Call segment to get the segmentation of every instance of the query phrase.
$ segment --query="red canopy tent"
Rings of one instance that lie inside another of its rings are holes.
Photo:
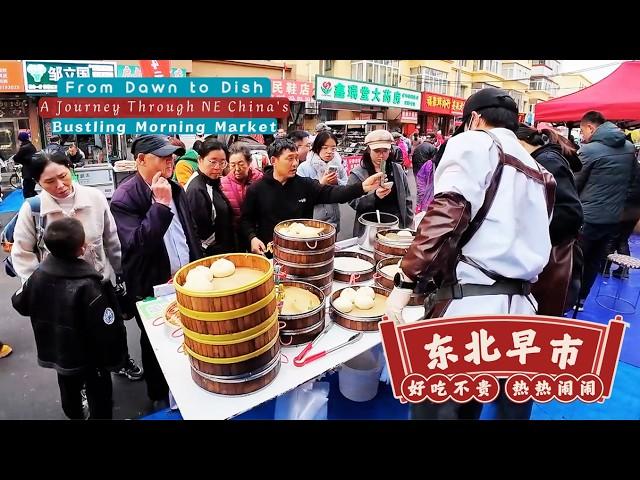
[[[600,81],[586,88],[565,96],[539,103],[535,107],[535,121],[560,122],[579,122],[581,118],[587,111],[594,110],[601,112],[606,119],[616,122],[640,120],[640,61],[629,61],[623,63],[612,73]]]

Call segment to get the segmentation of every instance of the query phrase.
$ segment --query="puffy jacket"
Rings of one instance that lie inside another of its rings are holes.
[[[339,155],[328,162],[323,161],[315,152],[310,152],[306,160],[298,167],[297,174],[300,176],[314,179],[319,181],[325,173],[330,165],[337,167],[337,185],[346,185],[348,178],[345,168]],[[314,206],[314,211],[313,218],[333,224],[338,232],[340,231],[340,211],[339,204],[336,203],[332,204],[318,204]]]
[[[173,176],[173,180],[179,183],[183,188],[193,173],[198,171],[198,154],[194,149],[190,149],[182,156],[177,159],[175,167],[175,171]]]
[[[228,200],[231,206],[233,214],[233,222],[234,228],[237,228],[241,214],[242,205],[246,197],[247,190],[250,185],[260,180],[263,176],[262,172],[254,168],[250,168],[247,177],[243,182],[236,179],[232,172],[230,172],[221,179],[221,187],[222,191]]]
[[[103,368],[115,371],[123,365],[127,355],[126,331],[111,282],[102,282],[102,277],[94,268],[81,259],[65,260],[49,255],[23,286],[12,298],[13,307],[22,315],[30,316],[35,338],[39,365],[48,368],[54,368],[60,374],[75,375],[92,368]]]
[[[635,157],[633,144],[627,141],[623,131],[610,122],[600,125],[589,142],[582,145],[579,151],[579,156],[583,166],[582,170],[576,175],[576,185],[583,206],[585,222],[595,224],[613,224],[619,221],[631,181]]]
[[[32,179],[31,168],[32,156],[36,153],[36,149],[34,145],[29,141],[25,141],[20,147],[18,151],[13,158],[14,162],[22,165],[23,167],[22,174],[24,179]]]
[[[424,164],[428,161],[433,159],[437,152],[436,147],[432,144],[428,142],[423,142],[415,148],[412,158],[412,164],[414,175],[417,175],[420,170]]]
[[[550,234],[552,245],[557,245],[569,239],[576,237],[583,222],[583,211],[579,196],[576,188],[574,176],[567,159],[562,155],[561,147],[556,144],[547,144],[534,151],[531,156],[547,170],[552,173],[556,181],[556,192],[552,220],[550,224]]]

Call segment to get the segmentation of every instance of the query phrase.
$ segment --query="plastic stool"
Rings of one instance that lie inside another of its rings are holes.
[[[640,299],[640,288],[639,290],[634,303],[620,297],[623,284],[623,278],[620,278],[615,296],[606,294],[600,294],[600,292],[603,280],[599,285],[595,300],[598,305],[608,310],[625,314],[634,314],[637,308],[638,302]],[[603,277],[607,267],[607,263],[615,264],[627,269],[640,269],[640,259],[616,253],[607,256],[607,261],[605,265],[605,271],[603,271]],[[610,307],[601,303],[600,298],[609,298],[613,299],[613,307]],[[630,306],[632,310],[626,311],[615,307],[618,302],[624,303]]]

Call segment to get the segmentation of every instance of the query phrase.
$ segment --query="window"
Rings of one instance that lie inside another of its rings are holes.
[[[324,60],[324,72],[327,72],[332,70],[333,68],[333,60]]]
[[[502,70],[502,74],[506,79],[512,80],[527,81],[530,76],[530,69],[524,67],[518,64],[514,63],[510,63],[508,64],[504,64]]]
[[[483,70],[498,74],[500,73],[501,69],[501,62],[497,60],[474,60],[474,70],[477,71]]]
[[[468,60],[457,60],[456,62],[459,67],[461,67],[466,68],[468,64]]]
[[[447,79],[447,72],[437,70],[424,66],[411,69],[410,87],[419,91],[426,91],[443,94],[449,94],[449,82]]]
[[[550,81],[549,79],[542,77],[538,77],[536,78],[532,78],[530,82],[530,89],[535,90],[544,91],[554,96],[557,95],[558,89],[558,85],[554,82]]]
[[[377,83],[392,86],[398,86],[399,80],[399,60],[353,60],[351,67],[351,79],[373,83]]]

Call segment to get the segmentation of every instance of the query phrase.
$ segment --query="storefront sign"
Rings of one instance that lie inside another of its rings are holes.
[[[417,124],[418,120],[417,111],[406,110],[402,110],[401,115],[400,122],[403,123],[408,123]]]
[[[28,118],[29,115],[28,110],[28,101],[25,99],[0,99],[0,118]]]
[[[157,78],[170,76],[170,68],[171,60],[139,60],[139,64],[141,68],[143,78],[144,77],[152,77]]]
[[[22,66],[22,62],[8,60],[10,61],[0,61],[0,92],[5,93],[21,93],[25,91],[24,84]]]
[[[387,107],[393,107],[414,110],[419,110],[420,106],[420,93],[414,90],[405,89],[376,84],[362,82],[353,80],[316,75],[315,92],[316,100],[323,101],[329,101],[351,103],[365,105],[375,105]]]
[[[272,80],[272,97],[283,97],[287,98],[291,101],[302,102],[309,102],[313,101],[312,95],[313,95],[313,82],[304,82],[285,79],[280,80]]]
[[[68,61],[23,61],[23,70],[27,93],[57,93],[58,81],[62,79],[71,78],[110,78],[116,76],[116,64],[112,62]]]
[[[142,77],[142,72],[140,66],[130,65],[117,65],[117,77],[125,77],[129,78],[133,77],[138,78]],[[172,77],[178,78],[182,78],[186,77],[186,69],[182,68],[171,68],[170,73]]]
[[[462,115],[464,104],[464,100],[459,98],[428,92],[422,92],[421,110],[427,112],[440,114],[457,116]]]

